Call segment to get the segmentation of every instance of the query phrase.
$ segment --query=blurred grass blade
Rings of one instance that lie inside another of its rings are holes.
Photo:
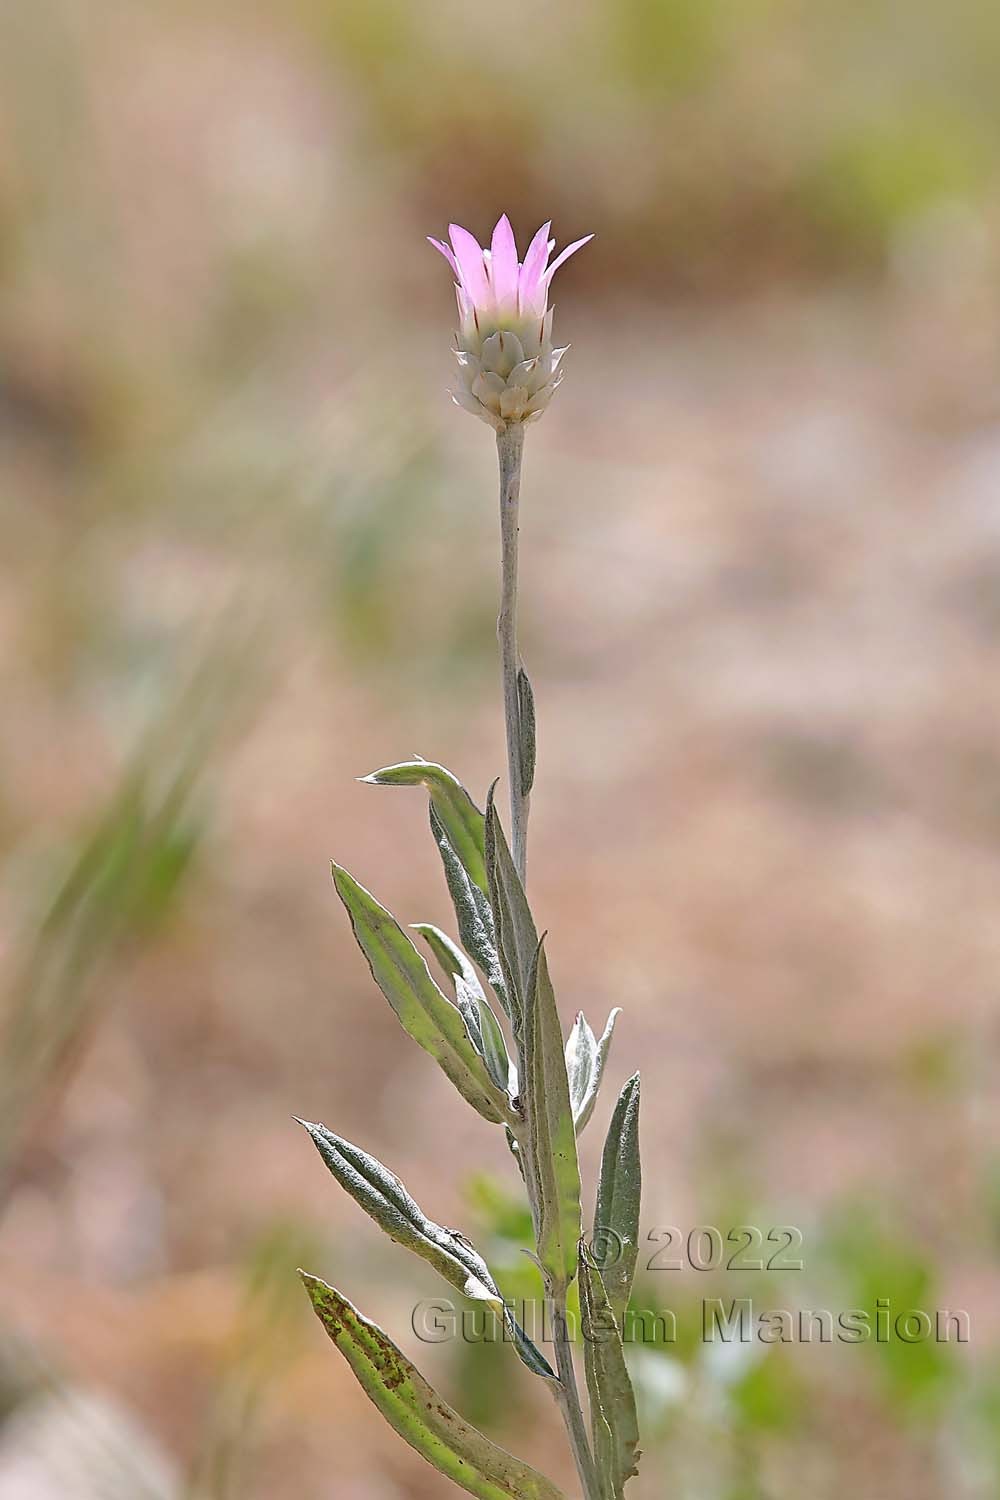
[[[610,1014],[600,1041],[595,1041],[593,1034],[581,1015],[578,1019],[586,1028],[590,1038],[584,1040],[582,1051],[572,1050],[573,1035],[567,1045],[567,1065],[570,1076],[570,1085],[576,1131],[579,1136],[592,1116],[599,1093],[616,1023],[621,1012],[620,1008],[614,1008]]]
[[[538,936],[522,885],[516,870],[496,811],[493,787],[487,801],[486,826],[486,860],[491,902],[500,960],[512,1007],[509,1012],[519,1044],[522,1040],[522,1024],[534,978]]]
[[[469,1037],[459,1011],[438,988],[431,977],[426,963],[390,913],[343,868],[333,865],[335,886],[348,912],[356,938],[367,959],[373,976],[409,1035],[435,1058],[464,1098],[489,1122],[502,1122],[505,1104]]]
[[[452,846],[472,880],[485,894],[487,890],[485,860],[484,818],[459,780],[447,769],[437,764],[418,760],[398,764],[378,770],[361,779],[368,784],[396,786],[423,785],[429,793],[432,807]]]
[[[607,1247],[606,1264],[603,1268],[603,1278],[615,1318],[621,1323],[628,1307],[638,1252],[641,1187],[641,1168],[638,1133],[640,1096],[640,1078],[638,1072],[624,1086],[615,1107],[604,1147],[596,1203],[593,1241],[596,1246]]]
[[[336,1290],[308,1273],[300,1273],[315,1310],[329,1336],[346,1359],[365,1392],[395,1431],[435,1468],[467,1492],[486,1500],[565,1500],[561,1492],[543,1475],[490,1441],[447,1404],[381,1329],[365,1318]]]
[[[428,1219],[397,1177],[374,1157],[319,1124],[302,1120],[328,1169],[338,1182],[391,1239],[405,1246],[426,1261],[465,1296],[501,1307],[502,1299],[486,1264],[470,1244],[451,1231]]]
[[[430,825],[442,860],[446,881],[458,923],[460,937],[466,951],[482,971],[506,1013],[511,1014],[511,1003],[499,953],[492,907],[489,899],[470,877],[450,842],[432,804],[430,810]]]
[[[534,780],[536,756],[536,726],[534,698],[530,680],[522,665],[517,674],[517,690],[519,717],[519,763],[522,791],[526,797],[531,792]]]
[[[622,1500],[625,1482],[637,1473],[639,1432],[634,1392],[625,1361],[622,1339],[601,1274],[581,1238],[579,1249],[581,1327],[584,1341],[585,1367],[590,1403],[594,1455],[607,1500]]]
[[[539,943],[533,965],[532,984],[525,1021],[524,1076],[522,1088],[530,1097],[530,1147],[538,1200],[537,1253],[549,1281],[556,1287],[569,1285],[576,1270],[581,1223],[580,1182],[575,1133],[561,1028],[543,946]]]
[[[9,1187],[14,1159],[31,1122],[51,1105],[51,1094],[68,1078],[112,986],[104,981],[110,968],[129,944],[143,941],[167,916],[199,852],[208,803],[204,785],[214,758],[245,714],[262,683],[267,657],[258,633],[228,619],[221,623],[197,664],[148,725],[117,786],[85,835],[33,931],[17,942],[0,1049],[0,1200]]]

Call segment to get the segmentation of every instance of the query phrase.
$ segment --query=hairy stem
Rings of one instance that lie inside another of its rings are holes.
[[[522,882],[526,880],[526,848],[529,799],[523,788],[521,761],[521,731],[518,686],[519,659],[517,636],[518,509],[524,432],[523,424],[515,422],[497,437],[500,474],[500,515],[502,552],[500,609],[497,628],[500,650],[505,715],[510,801],[512,857]]]
[[[590,1445],[577,1385],[566,1313],[566,1294],[563,1290],[553,1300],[553,1328],[559,1384],[556,1389],[556,1398],[563,1417],[584,1495],[584,1500],[601,1500],[601,1492],[596,1468]]]
[[[500,476],[501,578],[501,600],[497,627],[501,661],[510,797],[512,857],[523,885],[526,878],[526,849],[529,800],[522,777],[523,744],[518,676],[521,664],[517,644],[518,518],[524,431],[521,423],[512,423],[497,438]],[[554,1391],[568,1435],[585,1500],[601,1500],[600,1486],[579,1395],[568,1326],[565,1286],[553,1295],[552,1305],[557,1375]],[[527,1117],[521,1130],[515,1132],[523,1162],[525,1182],[537,1229],[539,1216],[538,1187],[530,1158],[531,1121]]]

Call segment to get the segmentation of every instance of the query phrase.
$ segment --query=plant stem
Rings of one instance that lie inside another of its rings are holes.
[[[524,431],[522,423],[513,422],[497,437],[500,477],[500,516],[502,553],[500,610],[497,627],[500,650],[505,716],[510,800],[512,856],[522,884],[526,881],[526,848],[529,799],[523,788],[521,765],[521,733],[518,679],[520,664],[517,642],[518,511]]]
[[[585,1500],[601,1500],[601,1491],[580,1401],[573,1361],[566,1311],[566,1294],[563,1290],[553,1300],[553,1328],[559,1385],[556,1390],[556,1398],[561,1410],[584,1494]]]
[[[521,423],[511,423],[497,438],[500,478],[501,576],[501,598],[497,629],[500,649],[509,779],[512,857],[523,885],[526,879],[526,848],[529,801],[522,778],[522,728],[518,678],[521,664],[517,644],[518,514],[524,430]],[[586,1500],[602,1500],[598,1476],[580,1400],[568,1327],[566,1290],[564,1286],[552,1296],[553,1328],[558,1379],[553,1390],[561,1412]],[[538,1186],[530,1166],[530,1118],[524,1130],[516,1133],[524,1167],[525,1182],[537,1228],[538,1214]]]

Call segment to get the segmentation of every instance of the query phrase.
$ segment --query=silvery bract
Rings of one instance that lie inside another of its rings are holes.
[[[404,927],[346,869],[333,865],[335,886],[374,978],[406,1032],[436,1063],[485,1128],[501,1127],[528,1196],[534,1232],[533,1257],[543,1276],[554,1355],[551,1363],[513,1318],[494,1273],[464,1233],[431,1220],[396,1176],[375,1157],[320,1124],[303,1122],[332,1176],[379,1228],[496,1319],[521,1361],[556,1396],[572,1451],[584,1500],[620,1500],[639,1459],[635,1403],[620,1336],[635,1269],[639,1232],[638,1074],[625,1085],[614,1111],[603,1152],[593,1236],[584,1238],[577,1138],[595,1110],[619,1011],[613,1009],[600,1041],[582,1015],[565,1037],[544,947],[525,889],[527,821],[537,753],[534,699],[516,640],[517,526],[523,424],[541,413],[559,381],[562,350],[552,349],[548,286],[557,267],[585,240],[570,246],[552,263],[548,224],[538,232],[520,264],[510,224],[502,217],[487,252],[464,230],[451,226],[451,248],[434,240],[456,273],[461,323],[458,352],[462,379],[454,398],[496,428],[500,465],[502,579],[499,633],[513,848],[509,847],[491,789],[483,811],[449,769],[418,757],[384,767],[362,779],[375,785],[423,788],[455,915],[455,935],[425,921],[412,924],[442,974],[443,989]],[[448,1406],[391,1339],[324,1280],[302,1274],[316,1313],[372,1402],[403,1439],[443,1475],[480,1500],[567,1500],[550,1480],[485,1437]],[[578,1281],[589,1418],[581,1402],[566,1303],[571,1284]]]
[[[536,420],[544,411],[562,378],[561,361],[567,346],[555,348],[552,341],[553,310],[548,307],[548,290],[557,268],[594,236],[587,236],[569,245],[550,263],[555,241],[549,238],[551,223],[546,223],[536,233],[520,263],[515,238],[506,214],[495,225],[489,249],[484,249],[470,232],[455,223],[449,226],[450,245],[430,237],[430,241],[447,260],[455,276],[459,318],[455,352],[459,367],[459,383],[451,393],[455,402],[503,433],[509,424]]]

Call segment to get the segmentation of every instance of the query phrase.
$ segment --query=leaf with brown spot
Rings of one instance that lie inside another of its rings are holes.
[[[484,1500],[566,1500],[549,1479],[490,1441],[446,1404],[382,1330],[361,1315],[336,1289],[305,1272],[300,1273],[316,1312],[332,1341],[344,1356],[368,1396],[396,1432],[426,1460],[465,1491]]]

